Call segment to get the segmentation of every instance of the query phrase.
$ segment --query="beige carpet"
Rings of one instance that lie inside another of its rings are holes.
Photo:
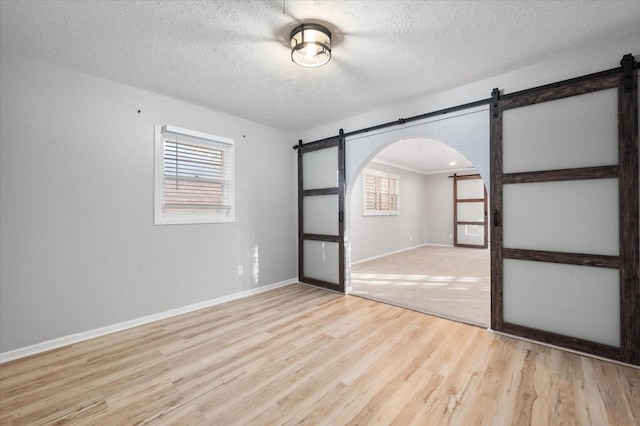
[[[462,322],[485,327],[490,326],[490,251],[482,249],[424,246],[415,249],[352,265],[351,276],[351,294]]]

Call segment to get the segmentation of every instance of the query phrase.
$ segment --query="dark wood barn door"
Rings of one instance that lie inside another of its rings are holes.
[[[454,247],[480,248],[485,249],[488,247],[488,237],[487,194],[483,180],[479,174],[469,175],[453,175],[454,185],[453,196],[454,204]]]
[[[491,116],[492,304],[492,329],[640,366],[640,286],[638,281],[638,131],[637,65],[631,55],[625,55],[621,68],[504,96],[495,90]]]
[[[299,281],[344,293],[345,289],[344,207],[345,187],[345,142],[342,133],[338,136],[327,140],[298,145],[298,202],[299,256]]]

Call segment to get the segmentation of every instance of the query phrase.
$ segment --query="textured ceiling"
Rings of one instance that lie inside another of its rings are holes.
[[[302,131],[343,118],[453,87],[552,58],[571,50],[584,48],[637,32],[640,27],[640,1],[523,2],[439,1],[26,1],[5,1],[0,2],[0,46],[8,49],[90,74],[187,101],[292,132]],[[298,23],[310,21],[326,24],[333,34],[333,60],[321,69],[302,69],[291,62],[287,36]]]

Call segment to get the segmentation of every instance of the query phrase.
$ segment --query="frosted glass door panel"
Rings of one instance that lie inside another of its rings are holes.
[[[484,202],[457,202],[457,221],[462,222],[484,222]]]
[[[339,235],[338,206],[338,194],[333,195],[313,196],[303,197],[303,210],[304,214],[303,221],[303,232],[307,234]]]
[[[338,186],[338,147],[333,147],[304,153],[303,157],[303,190],[311,189],[330,188]]]
[[[617,88],[507,110],[503,111],[503,173],[614,165],[618,164],[618,153]]]
[[[617,256],[619,252],[618,179],[597,179],[591,180],[519,184],[504,185],[503,190],[503,247],[513,248],[607,255]]]
[[[457,225],[457,244],[477,245],[484,246],[484,226],[480,225]]]
[[[484,184],[482,179],[473,179],[471,180],[457,180],[457,199],[484,199]]]
[[[569,265],[508,259],[504,259],[503,310],[505,322],[529,327],[618,347],[620,346],[620,317],[619,270],[613,269]]]
[[[339,247],[338,243],[308,240],[304,240],[304,276],[321,280],[331,283],[339,283]]]

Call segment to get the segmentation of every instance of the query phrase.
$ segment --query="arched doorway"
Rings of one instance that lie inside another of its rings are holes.
[[[456,246],[456,234],[477,232],[477,226],[469,225],[469,220],[455,223],[454,176],[477,177],[484,193],[484,186],[476,168],[463,154],[440,141],[424,138],[410,138],[391,142],[374,154],[351,183],[347,199],[350,212],[347,228],[350,268],[348,292],[354,295],[388,303],[454,320],[484,327],[490,325],[490,250]],[[483,231],[486,235],[488,228],[485,224]],[[465,203],[466,208],[473,203]]]

